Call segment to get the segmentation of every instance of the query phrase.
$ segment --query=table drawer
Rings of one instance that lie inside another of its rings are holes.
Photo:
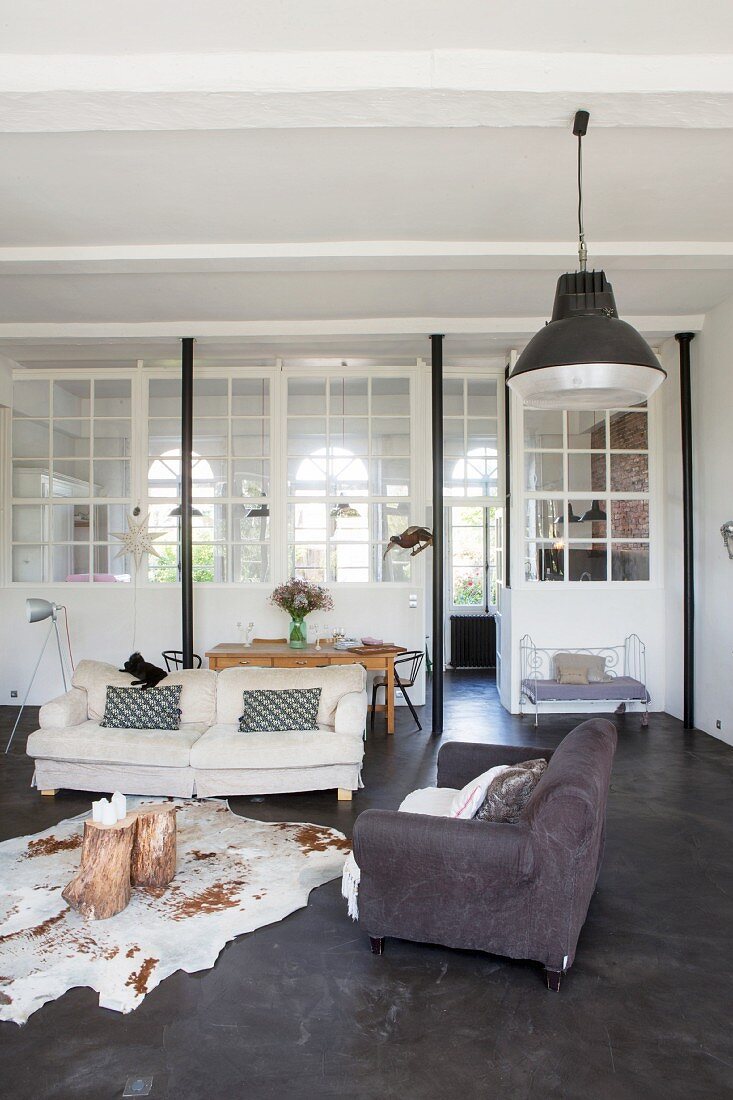
[[[272,667],[273,663],[273,659],[269,657],[260,657],[256,656],[248,657],[235,657],[231,657],[217,658],[215,667],[217,671],[225,668],[242,667]]]
[[[297,656],[296,653],[291,655],[274,657],[272,661],[273,666],[277,668],[289,668],[306,667],[310,668],[321,667],[327,667],[330,662],[328,657],[321,658],[313,656]]]

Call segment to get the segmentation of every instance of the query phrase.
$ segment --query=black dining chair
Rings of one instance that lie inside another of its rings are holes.
[[[423,730],[417,713],[408,695],[406,689],[414,686],[425,656],[424,651],[407,651],[394,661],[395,685],[401,692],[417,725],[417,730]],[[374,728],[375,710],[377,693],[381,689],[385,689],[385,699],[386,697],[386,676],[380,675],[374,678],[372,691],[371,732]],[[400,666],[407,666],[402,673],[397,672]]]
[[[171,650],[163,651],[162,655],[169,673],[175,671],[183,669],[183,651]],[[198,654],[193,654],[195,668],[202,668],[202,659]]]

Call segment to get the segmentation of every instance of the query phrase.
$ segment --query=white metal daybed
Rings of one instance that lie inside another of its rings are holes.
[[[629,635],[622,645],[587,648],[542,648],[535,645],[528,633],[520,641],[521,680],[519,706],[522,717],[524,702],[534,707],[536,727],[539,723],[539,709],[542,702],[606,702],[616,704],[616,711],[623,714],[627,704],[638,703],[642,708],[641,726],[648,726],[648,707],[650,696],[646,686],[646,647],[636,634]],[[560,654],[585,655],[602,658],[605,662],[602,681],[578,684],[560,683],[555,668],[555,657]]]

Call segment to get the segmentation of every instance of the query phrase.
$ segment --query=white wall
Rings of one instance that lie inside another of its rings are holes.
[[[82,586],[39,586],[37,591],[19,587],[0,589],[0,648],[4,656],[0,666],[0,703],[10,704],[10,690],[17,690],[21,700],[47,631],[49,623],[27,624],[25,617],[25,597],[35,594],[68,607],[74,659],[93,658],[121,665],[133,648],[132,625],[133,591],[130,585],[93,584]],[[425,602],[423,588],[382,585],[367,588],[330,585],[335,605],[334,611],[314,618],[362,635],[370,634],[417,649],[424,648]],[[287,615],[268,604],[269,589],[196,587],[194,599],[194,650],[202,654],[219,642],[238,640],[237,622],[254,620],[259,637],[283,637],[288,623]],[[180,648],[180,591],[179,587],[140,588],[137,593],[137,646],[152,663],[162,663],[160,655],[163,649]],[[40,704],[63,691],[58,656],[49,643],[29,704]],[[414,703],[424,702],[424,684],[412,694]],[[418,594],[418,609],[408,608],[410,591]]]
[[[729,298],[706,315],[703,330],[691,344],[693,406],[694,498],[696,601],[696,629],[695,726],[733,745],[733,562],[728,557],[719,530],[723,522],[733,518],[733,298]],[[721,722],[721,730],[716,729],[716,720]]]
[[[660,587],[634,588],[630,591],[614,588],[546,584],[527,588],[514,588],[505,594],[502,610],[506,620],[509,605],[511,622],[511,692],[503,693],[502,702],[515,713],[519,710],[519,685],[520,675],[519,646],[521,637],[528,632],[538,648],[585,648],[622,645],[627,634],[637,633],[647,647],[647,685],[652,698],[649,709],[653,711],[665,710],[665,667],[664,590]],[[608,712],[609,704],[563,703],[553,706],[546,704],[542,709],[583,713],[593,709]]]

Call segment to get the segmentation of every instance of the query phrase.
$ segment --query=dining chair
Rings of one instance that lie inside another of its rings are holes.
[[[169,673],[174,671],[183,669],[183,651],[171,650],[163,651],[162,655]],[[196,654],[193,654],[195,668],[202,668],[202,657]]]
[[[417,730],[423,730],[417,713],[408,695],[406,688],[414,686],[425,655],[423,651],[408,651],[401,655],[394,662],[395,687],[400,690],[417,725]],[[385,689],[385,699],[387,682],[386,675],[380,675],[374,678],[372,693],[372,705],[370,727],[372,732],[374,728],[375,710],[377,693],[381,689]],[[400,666],[407,666],[401,675],[398,670]]]

